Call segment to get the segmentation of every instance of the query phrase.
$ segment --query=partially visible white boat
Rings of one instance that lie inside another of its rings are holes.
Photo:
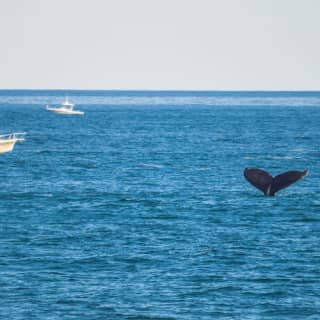
[[[84,113],[84,112],[76,110],[74,110],[74,104],[70,103],[68,100],[68,98],[66,98],[66,99],[60,107],[54,108],[56,107],[51,107],[47,105],[46,109],[53,112],[61,114],[70,114],[83,115]]]
[[[0,153],[5,153],[9,152],[13,150],[16,142],[22,142],[25,140],[24,137],[25,133],[10,133],[12,134],[8,134],[0,135]]]

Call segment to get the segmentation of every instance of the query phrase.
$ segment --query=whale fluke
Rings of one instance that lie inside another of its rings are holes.
[[[289,186],[294,183],[303,178],[308,174],[308,170],[300,171],[289,171],[278,175],[274,177],[267,172],[257,168],[246,168],[244,171],[244,175],[247,180],[254,186],[260,190],[264,193],[264,195],[270,196],[274,196],[277,192]]]

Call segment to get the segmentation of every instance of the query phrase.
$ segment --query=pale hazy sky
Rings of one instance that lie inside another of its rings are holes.
[[[0,88],[51,89],[161,89],[230,90],[320,90],[320,0],[0,0]]]

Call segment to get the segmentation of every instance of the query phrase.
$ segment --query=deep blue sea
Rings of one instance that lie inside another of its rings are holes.
[[[320,92],[254,92],[78,91],[25,91],[1,90],[0,95],[0,133],[27,132],[25,143],[17,143],[13,152],[0,155],[0,319],[48,319],[181,320],[196,319],[253,320],[320,319],[320,187],[319,183],[320,137]],[[243,178],[244,167],[259,167],[275,175],[288,170],[310,170],[307,177],[272,197],[266,197]],[[61,104],[67,95],[85,115],[81,116],[56,115],[46,110],[46,104]]]

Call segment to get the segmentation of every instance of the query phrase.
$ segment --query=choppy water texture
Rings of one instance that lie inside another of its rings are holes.
[[[319,243],[320,237],[319,190],[320,93],[207,92],[0,91],[0,133],[27,131],[26,142],[16,145],[14,152],[0,156],[1,175],[0,186],[0,319],[7,319],[248,319],[320,319],[320,266]],[[305,179],[279,193],[277,197],[265,197],[243,179],[243,168],[256,166],[277,174],[290,169],[310,169],[310,174]],[[62,102],[66,95],[86,114],[82,116],[66,116],[53,114],[45,110],[45,105]]]

